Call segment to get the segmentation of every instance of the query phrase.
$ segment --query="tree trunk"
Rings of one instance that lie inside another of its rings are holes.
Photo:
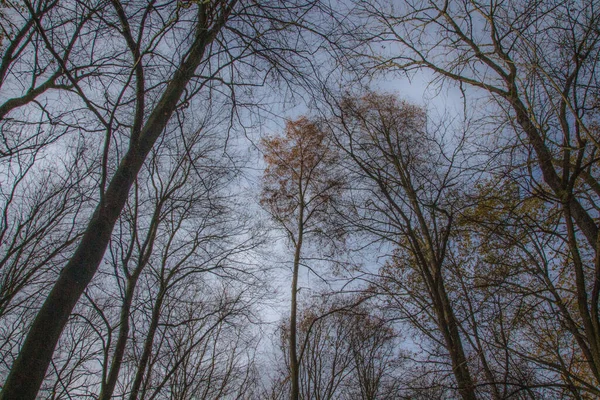
[[[98,400],[111,400],[118,378],[124,355],[129,333],[129,322],[131,306],[138,280],[142,272],[148,263],[151,257],[158,228],[163,203],[161,199],[158,203],[154,211],[149,231],[142,247],[142,253],[138,258],[135,268],[132,274],[128,275],[126,291],[121,308],[119,323],[119,331],[117,341],[113,355],[108,376],[102,383],[100,394]],[[129,261],[123,260],[124,267],[125,269]],[[134,229],[137,229],[137,225]]]
[[[226,17],[211,30],[207,30],[205,14],[207,3],[199,2],[199,21],[197,25],[194,40],[187,55],[180,65],[142,130],[139,140],[132,144],[116,171],[101,201],[91,219],[81,241],[72,257],[62,271],[57,281],[37,315],[24,342],[18,357],[14,363],[0,395],[0,400],[34,400],[38,392],[52,357],[55,347],[73,309],[81,295],[95,274],[107,248],[113,228],[125,204],[131,187],[148,154],[170,119],[183,92],[203,58],[207,46],[225,23]]]
[[[297,354],[297,302],[298,280],[299,268],[302,244],[303,240],[303,229],[304,205],[300,203],[298,222],[298,239],[296,243],[293,265],[293,273],[291,289],[290,333],[290,337],[289,342],[291,391],[290,396],[290,400],[298,400],[300,391],[299,382],[299,362]]]
[[[161,287],[156,301],[154,305],[150,325],[144,344],[143,350],[134,380],[134,382],[130,393],[129,400],[137,400],[142,382],[151,353],[155,335],[158,325],[164,297],[164,288]]]
[[[110,400],[117,382],[129,334],[129,325],[130,311],[133,297],[139,274],[137,269],[134,274],[130,277],[121,309],[119,324],[119,332],[108,376],[105,383],[103,382],[98,400]],[[141,267],[138,271],[141,272]]]
[[[434,295],[439,303],[437,305],[438,322],[440,330],[443,334],[452,363],[453,371],[458,384],[458,390],[461,396],[465,400],[476,400],[477,398],[473,382],[460,336],[458,323],[455,316],[442,280],[440,279],[436,287],[436,292]],[[434,307],[436,303],[434,300]]]

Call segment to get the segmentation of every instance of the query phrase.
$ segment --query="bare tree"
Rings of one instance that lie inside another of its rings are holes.
[[[173,126],[190,114],[186,109],[195,108],[194,98],[202,97],[207,105],[217,98],[225,98],[228,106],[237,105],[235,85],[261,86],[272,72],[282,78],[297,79],[306,59],[301,53],[306,42],[287,43],[286,33],[292,32],[295,37],[305,29],[317,26],[310,21],[311,12],[318,4],[308,2],[288,3],[275,2],[246,4],[236,1],[144,3],[115,1],[69,2],[51,8],[26,0],[18,10],[23,16],[23,39],[5,33],[17,45],[26,43],[34,57],[43,53],[46,58],[33,69],[33,94],[41,95],[39,82],[60,82],[65,97],[50,98],[41,111],[52,124],[58,114],[63,124],[71,127],[94,152],[96,188],[92,195],[97,205],[72,256],[62,269],[60,276],[37,315],[2,390],[1,399],[33,399],[39,388],[57,342],[73,308],[98,269],[116,223],[126,203],[131,188],[148,155],[159,138],[170,134]],[[7,56],[19,67],[18,50]],[[53,69],[60,73],[60,79],[51,74]],[[228,92],[225,97],[218,94],[221,89]],[[234,116],[225,124],[232,126]],[[178,120],[170,122],[175,114]]]
[[[400,340],[400,335],[384,317],[375,315],[368,310],[369,304],[363,304],[359,308],[350,311],[349,315],[345,315],[346,323],[350,325],[351,333],[350,346],[353,362],[353,374],[347,387],[348,398],[359,398],[363,400],[392,399],[395,395],[395,387],[393,383],[396,379],[394,373],[399,363],[398,344]]]
[[[355,202],[351,207],[359,212],[355,223],[375,237],[396,247],[392,269],[413,269],[414,298],[422,301],[419,314],[427,314],[442,337],[443,346],[449,355],[460,395],[465,399],[476,399],[476,390],[461,333],[461,321],[457,318],[447,280],[447,255],[451,235],[454,229],[454,219],[460,203],[451,188],[460,181],[456,164],[461,145],[447,156],[440,138],[428,131],[425,110],[397,100],[392,96],[369,93],[360,98],[345,97],[340,103],[332,122],[332,128],[340,146],[349,158],[348,168],[354,173]]]
[[[117,337],[109,369],[106,361],[100,398],[110,398],[116,385],[130,332],[130,321],[134,316],[136,292],[139,280],[145,275],[145,269],[153,267],[152,259],[158,257],[176,263],[191,257],[199,265],[196,272],[188,268],[186,272],[186,279],[197,279],[197,275],[210,270],[202,267],[199,257],[194,254],[201,249],[205,254],[210,254],[211,242],[219,239],[222,250],[233,252],[251,249],[253,244],[249,243],[234,251],[234,237],[242,235],[246,231],[241,219],[237,225],[227,223],[233,211],[223,206],[222,192],[226,182],[234,174],[235,169],[218,160],[215,155],[222,146],[219,142],[202,129],[180,141],[161,143],[151,157],[148,170],[143,172],[134,188],[134,194],[131,198],[110,246],[111,262],[115,271],[123,271],[115,276],[122,298]],[[188,253],[180,254],[168,252],[160,256],[163,246],[175,246],[160,238],[165,235],[173,240],[187,234],[194,245],[190,244]],[[198,174],[210,164],[212,174],[209,179]],[[222,264],[227,257],[225,253],[210,257],[222,257]],[[155,317],[159,317],[161,308],[159,304]],[[222,271],[223,265],[214,265]],[[227,234],[219,229],[227,229]],[[190,224],[195,228],[190,230]]]
[[[308,299],[300,313],[298,329],[300,368],[299,375],[300,397],[304,399],[361,399],[365,400],[394,398],[394,365],[398,358],[396,346],[399,335],[384,318],[376,315],[376,306],[361,296],[346,296],[339,294],[317,294]],[[285,356],[289,332],[289,328],[283,324],[280,328],[281,336],[281,348],[287,364],[290,358]],[[285,370],[274,384],[286,386]]]
[[[89,209],[88,198],[84,194],[89,183],[89,167],[84,159],[87,155],[85,149],[76,145],[64,150],[63,159],[56,159],[51,148],[71,133],[72,129],[63,122],[63,112],[51,115],[44,96],[56,95],[73,87],[62,81],[62,68],[54,63],[52,56],[45,50],[43,37],[35,24],[47,24],[49,34],[60,36],[61,25],[74,27],[63,38],[66,44],[60,49],[63,59],[68,60],[89,18],[77,13],[62,20],[56,13],[56,9],[69,10],[71,5],[60,5],[56,2],[40,1],[33,4],[7,1],[0,6],[1,33],[0,87],[3,93],[0,99],[0,208],[2,216],[0,226],[0,318],[10,320],[17,317],[27,324],[31,319],[29,308],[36,306],[47,291],[51,281],[55,279],[65,253],[72,250],[73,243],[81,236],[80,218],[85,218]],[[23,328],[7,330],[3,339],[3,358],[8,364],[12,361],[13,346],[22,344]],[[87,76],[81,73],[80,80]]]
[[[523,2],[413,1],[398,10],[381,3],[363,4],[363,11],[376,20],[381,29],[375,36],[378,42],[399,44],[400,50],[395,54],[376,57],[377,63],[387,69],[407,72],[422,69],[430,70],[441,79],[471,88],[468,94],[485,93],[495,105],[486,111],[503,117],[501,122],[517,136],[522,156],[530,160],[529,167],[532,171],[527,180],[549,202],[560,206],[570,253],[570,263],[576,284],[577,324],[566,327],[575,338],[597,384],[600,378],[598,363],[600,357],[599,328],[600,265],[597,261],[598,226],[595,217],[597,213],[598,91],[598,65],[599,55],[598,6],[593,2],[570,4],[555,2]],[[595,254],[586,256],[588,246]]]
[[[232,165],[235,159],[232,151],[227,158],[222,153],[222,137],[207,127],[190,133],[182,125],[180,134],[158,143],[139,175],[110,243],[109,252],[98,275],[86,290],[84,299],[79,302],[65,330],[70,335],[63,335],[40,394],[50,398],[57,396],[89,396],[141,398],[215,398],[247,389],[251,392],[255,337],[249,324],[254,318],[255,291],[260,283],[260,274],[239,257],[247,259],[258,242],[231,195],[231,183],[237,171]]]

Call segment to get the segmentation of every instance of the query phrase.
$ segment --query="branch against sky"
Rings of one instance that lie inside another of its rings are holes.
[[[136,177],[159,138],[173,132],[172,127],[193,111],[189,106],[202,97],[201,106],[208,107],[215,98],[225,99],[228,107],[238,106],[238,89],[245,93],[253,87],[261,87],[272,78],[291,87],[297,83],[311,81],[304,72],[313,70],[309,55],[313,44],[304,36],[326,38],[321,20],[331,14],[321,2],[288,2],[272,1],[248,4],[234,0],[199,1],[135,2],[114,0],[109,2],[67,3],[46,16],[35,10],[42,4],[27,0],[13,12],[20,12],[36,44],[10,36],[15,43],[22,43],[34,57],[43,53],[47,63],[60,71],[65,95],[46,98],[41,110],[49,124],[57,123],[65,126],[94,152],[92,164],[95,169],[96,188],[90,194],[97,204],[82,235],[32,325],[0,394],[1,399],[33,399],[39,389],[55,347],[73,309],[101,263],[115,224],[125,205]],[[7,111],[10,117],[39,105],[27,97],[27,102]],[[225,139],[238,116],[233,112],[221,128]],[[71,58],[68,50],[72,44],[78,50]],[[61,34],[54,34],[55,24],[60,24]],[[7,76],[17,71],[9,66]],[[35,69],[32,76],[39,76]]]

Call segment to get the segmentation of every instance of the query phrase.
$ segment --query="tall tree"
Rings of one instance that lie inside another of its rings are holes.
[[[560,207],[570,253],[569,263],[574,277],[579,325],[573,333],[595,379],[600,383],[600,270],[598,240],[597,202],[600,194],[598,182],[598,93],[600,50],[600,32],[597,28],[600,17],[600,11],[595,1],[572,3],[552,1],[520,2],[455,0],[442,2],[417,0],[398,8],[383,2],[361,4],[362,11],[372,17],[380,28],[374,36],[378,42],[399,44],[401,50],[396,54],[378,55],[372,59],[380,66],[390,70],[408,72],[423,69],[431,71],[441,80],[452,82],[469,89],[465,94],[476,96],[484,94],[491,100],[484,112],[502,132],[507,126],[515,136],[516,151],[532,171],[520,183],[531,187],[547,201]],[[585,257],[586,247],[594,251],[593,257]]]
[[[4,58],[11,63],[21,55],[44,56],[35,68],[30,92],[24,91],[28,101],[42,93],[38,82],[45,80],[67,89],[62,96],[48,97],[46,107],[28,117],[47,116],[48,125],[63,120],[96,155],[94,159],[96,190],[89,193],[96,204],[81,238],[32,324],[0,394],[1,399],[31,399],[35,398],[61,333],[76,303],[95,274],[102,260],[116,222],[123,209],[137,175],[158,138],[172,132],[171,118],[176,114],[178,124],[193,110],[201,110],[221,95],[212,90],[219,86],[229,92],[225,103],[230,106],[237,104],[235,84],[263,85],[268,74],[275,74],[291,83],[293,79],[303,79],[300,73],[307,60],[299,54],[307,43],[296,40],[305,27],[315,27],[309,16],[321,3],[305,2],[265,2],[246,4],[237,0],[144,2],[103,1],[52,3],[25,0],[18,9],[24,18],[23,39],[6,33],[3,42],[9,37],[18,49]],[[294,43],[288,43],[286,34],[294,31]],[[234,122],[233,116],[223,125],[223,132]],[[9,76],[18,76],[16,67],[11,67]],[[194,97],[203,97],[204,101],[193,103]],[[59,77],[52,76],[52,70],[58,71]],[[250,84],[249,77],[258,79]],[[50,13],[49,4],[55,4]]]
[[[337,156],[325,131],[319,128],[318,124],[305,118],[287,123],[284,136],[265,139],[262,143],[265,160],[267,164],[263,178],[264,184],[261,201],[276,223],[285,233],[293,249],[291,296],[289,327],[289,358],[291,387],[290,398],[296,400],[300,397],[299,376],[301,361],[298,356],[297,329],[297,310],[298,278],[300,267],[303,263],[303,246],[306,239],[312,237],[325,238],[328,234],[333,239],[337,233],[332,229],[330,208],[342,186],[343,182],[335,167]]]
[[[588,392],[597,396],[597,386],[580,347],[582,339],[582,324],[577,315],[573,274],[570,267],[570,251],[560,209],[519,185],[519,179],[511,175],[521,173],[517,170],[493,179],[488,179],[478,187],[475,205],[461,215],[463,230],[457,240],[463,254],[458,256],[467,268],[465,276],[476,304],[473,310],[465,310],[465,317],[475,321],[469,324],[483,330],[480,341],[492,346],[487,351],[506,353],[505,360],[515,363],[511,368],[506,363],[506,378],[520,372],[512,379],[525,384],[520,388],[515,382],[505,382],[505,391],[537,391],[536,387],[547,387],[546,397],[586,398]]]
[[[38,391],[58,339],[75,304],[94,275],[103,256],[115,223],[125,204],[129,190],[148,153],[166,126],[178,103],[181,96],[203,58],[206,49],[225,24],[236,2],[219,3],[217,7],[204,3],[198,3],[192,42],[153,110],[144,122],[144,115],[147,111],[144,106],[145,87],[141,68],[140,43],[134,39],[123,6],[115,1],[114,6],[121,22],[123,35],[127,40],[137,69],[138,117],[132,130],[130,147],[106,188],[102,194],[101,200],[73,256],[63,269],[60,276],[34,321],[20,352],[3,387],[0,399],[33,399]],[[57,57],[60,63],[65,61]]]
[[[457,165],[461,148],[460,143],[450,154],[446,154],[441,137],[437,137],[428,130],[426,114],[422,108],[398,100],[392,96],[369,93],[359,98],[346,97],[340,101],[331,125],[338,144],[347,156],[347,167],[352,177],[355,202],[349,208],[358,212],[354,224],[377,239],[396,247],[392,269],[414,269],[413,283],[421,289],[426,302],[432,310],[431,317],[448,353],[461,397],[465,399],[476,399],[476,390],[461,330],[461,321],[457,318],[447,280],[447,255],[456,213],[461,204],[453,188],[460,180]]]

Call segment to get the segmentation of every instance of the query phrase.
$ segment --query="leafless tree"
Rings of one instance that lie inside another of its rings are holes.
[[[299,375],[300,397],[304,399],[361,399],[365,400],[394,398],[394,365],[398,359],[396,347],[399,336],[386,320],[376,315],[375,308],[366,298],[354,296],[323,294],[308,298],[300,314],[298,329],[300,368]],[[287,365],[289,359],[285,350],[289,334],[287,326],[280,326],[281,339],[281,348]],[[290,382],[284,369],[272,384],[282,392],[280,387],[289,387]],[[273,394],[271,398],[280,398]]]
[[[109,398],[215,398],[251,390],[254,383],[253,360],[256,342],[250,322],[254,319],[255,292],[260,284],[260,274],[239,257],[242,252],[246,260],[258,241],[229,193],[237,170],[232,167],[234,154],[223,155],[220,135],[207,127],[188,133],[182,125],[180,135],[157,144],[140,174],[109,245],[109,253],[97,277],[86,290],[84,300],[79,303],[66,328],[69,335],[63,335],[40,395],[50,398],[64,396],[85,396]],[[202,173],[211,170],[209,177]]]
[[[78,243],[31,326],[0,395],[2,399],[34,399],[61,333],[80,297],[96,273],[136,178],[158,139],[170,135],[182,119],[191,120],[193,112],[201,112],[218,102],[227,107],[238,106],[243,94],[263,85],[269,76],[275,76],[292,85],[294,80],[308,82],[302,70],[312,68],[304,52],[312,46],[302,31],[324,42],[328,36],[318,34],[321,21],[311,19],[314,11],[322,11],[318,2],[275,2],[245,4],[237,1],[186,2],[170,1],[165,3],[105,1],[48,3],[25,1],[3,10],[3,15],[20,15],[11,29],[3,24],[4,62],[7,79],[18,78],[19,69],[25,70],[32,78],[14,98],[27,100],[22,106],[6,110],[15,122],[17,115],[43,116],[46,124],[59,123],[89,151],[89,165],[94,168],[93,182],[96,188],[89,193],[96,206]],[[26,148],[32,140],[24,139],[6,149]],[[223,133],[235,122],[236,114],[231,114],[231,119],[224,121]],[[51,89],[59,89],[60,94],[49,95]],[[38,135],[36,141],[48,142]]]
[[[28,11],[26,3],[6,1],[0,7],[2,59],[0,63],[0,86],[2,93],[0,100],[0,208],[2,215],[0,226],[0,317],[12,326],[2,337],[3,373],[13,360],[14,348],[20,346],[26,326],[31,320],[31,309],[39,304],[57,274],[67,252],[71,251],[82,230],[80,219],[86,217],[89,210],[88,198],[85,194],[89,183],[89,167],[84,159],[86,155],[85,149],[76,145],[65,150],[62,159],[56,159],[50,147],[56,144],[72,131],[62,120],[63,113],[49,114],[46,97],[71,88],[62,80],[63,74],[44,47],[43,35],[36,29],[36,24],[48,23],[48,34],[59,35],[60,27],[68,25],[74,28],[62,37],[68,45],[60,49],[63,58],[69,61],[74,44],[79,40],[88,18],[76,13],[61,21],[59,16],[49,23],[57,9],[69,9],[70,5],[45,1],[35,2]],[[20,320],[18,330],[10,321]]]

